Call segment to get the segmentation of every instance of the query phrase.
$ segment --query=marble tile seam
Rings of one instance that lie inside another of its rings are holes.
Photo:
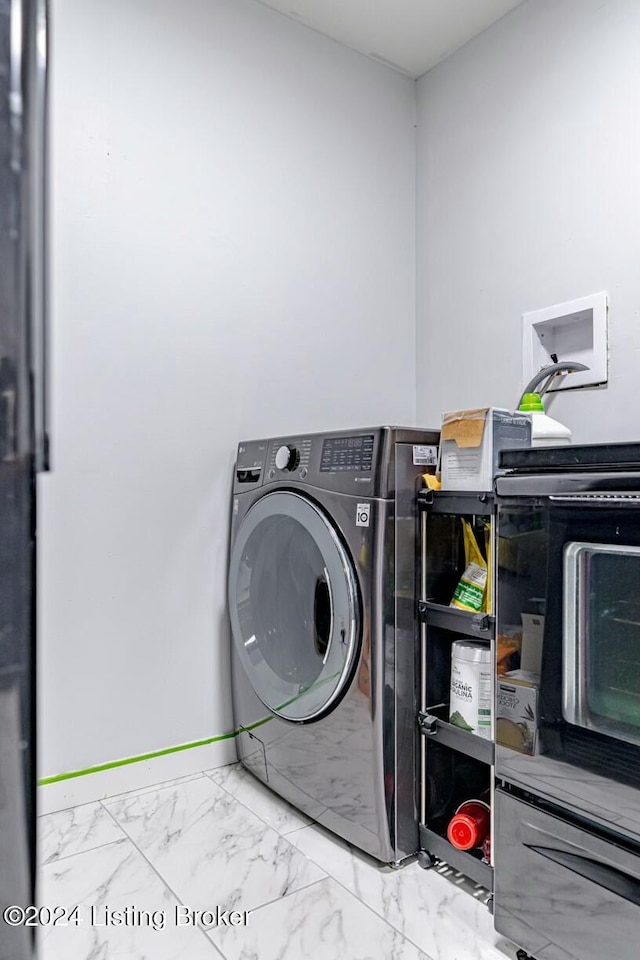
[[[288,897],[293,896],[303,891],[307,891],[318,884],[322,884],[334,879],[325,873],[324,875],[303,886],[292,889],[280,896],[275,897],[253,908],[249,912],[251,916],[266,908],[284,902]],[[216,929],[213,925],[206,929],[210,932]]]
[[[314,914],[314,887],[317,892],[316,901],[323,904],[322,929],[328,925],[339,910],[341,929],[344,935],[343,924],[356,914],[367,929],[375,929],[378,940],[386,941],[393,946],[392,952],[385,954],[386,958],[411,956],[415,960],[434,960],[433,956],[422,949],[394,927],[383,917],[330,876],[326,876],[303,888],[293,891],[288,895],[261,906],[252,911],[253,921],[258,930],[266,923],[273,922],[273,911],[291,907],[288,918],[292,935],[299,933],[301,924],[306,925],[307,914],[305,910],[304,919],[296,921],[296,915],[299,909],[294,905],[302,900],[308,904],[311,895],[310,913]],[[239,950],[237,942],[232,948],[231,960],[259,960],[259,954],[252,949],[255,944],[255,933],[250,939],[249,945]],[[366,953],[366,958],[380,957],[380,952]],[[304,951],[305,960],[311,960],[313,955]],[[212,928],[208,935],[213,939],[217,931]],[[269,954],[269,960],[274,960],[275,952]],[[326,900],[331,908],[326,914]],[[358,957],[364,960],[364,953],[358,953]],[[224,938],[219,948],[224,949]],[[371,916],[371,923],[364,918]],[[328,955],[322,952],[323,959]]]
[[[129,796],[136,796],[162,789],[181,782],[185,782],[198,779],[208,775],[204,770],[200,772],[146,786],[116,793],[81,803],[75,803],[71,804],[67,807],[61,807],[47,813],[37,813],[36,818],[38,820],[61,813],[98,803],[103,805],[123,799]]]
[[[55,810],[49,812],[36,814],[36,819],[40,820],[62,813],[66,813],[72,810],[75,810],[81,807],[85,807],[97,803],[101,803],[101,800],[90,800],[84,803],[79,803],[71,804],[67,807],[56,808]]]
[[[160,782],[155,784],[144,787],[136,788],[107,796],[102,798],[97,801],[107,809],[109,804],[115,803],[126,799],[160,791],[166,789],[188,782],[197,780],[203,778],[205,775],[204,771],[201,772]]]
[[[109,847],[131,842],[130,838],[125,834],[117,839],[96,844],[95,846],[88,847],[82,850],[71,852],[62,856],[50,858],[40,864],[40,868],[64,863],[66,860]]]
[[[286,838],[298,830],[306,827],[312,825],[314,821],[305,814],[297,810],[293,805],[289,804],[275,793],[268,798],[268,802],[273,801],[274,807],[280,805],[286,813],[289,807],[294,815],[307,819],[308,823],[302,825],[297,824],[288,829],[282,829],[265,815],[247,802],[227,787],[214,776],[217,768],[211,771],[206,771],[202,774],[223,791],[237,803],[259,819],[271,829],[276,831],[281,836]]]
[[[358,890],[350,887],[335,873],[330,872],[327,867],[299,848],[306,859],[325,872],[326,876],[338,885],[350,896],[355,898],[375,916],[380,918],[389,926],[420,950],[422,950],[419,944],[375,909],[368,901],[361,896]],[[291,832],[288,836],[290,843],[294,834],[300,834],[306,830],[307,834],[320,832],[322,836],[333,840],[371,868],[386,872],[390,876],[397,876],[400,872],[384,864],[379,864],[371,858],[341,838],[335,838],[327,831],[319,825],[314,823]]]
[[[334,838],[320,824],[312,824],[289,835],[288,840],[297,845],[297,838],[303,835],[307,837],[320,836],[324,841],[335,840],[340,848],[340,857],[347,853],[353,858],[354,872],[345,876],[339,859],[333,870],[322,854],[322,847],[318,848],[319,857],[300,847],[309,860],[321,869],[349,895],[355,897],[375,916],[381,919],[416,949],[430,956],[416,931],[405,927],[401,914],[394,918],[379,910],[371,895],[366,878],[371,869],[380,878],[387,877],[383,884],[390,883],[396,894],[403,881],[404,870],[411,870],[412,862],[398,870],[379,864],[366,854],[341,839]],[[435,867],[431,872],[442,889],[442,895],[432,900],[438,918],[442,910],[442,904],[448,902],[446,890],[458,891],[482,911],[486,911],[486,906],[461,886],[461,881],[455,882]],[[459,920],[460,931],[472,937],[482,935],[477,928],[477,917],[473,920],[464,917]],[[505,960],[509,960],[513,956],[501,949]],[[444,955],[438,950],[435,960],[443,960]],[[446,867],[446,873],[455,873],[452,868]]]
[[[125,832],[125,836],[127,841],[139,854],[152,871],[159,879],[164,887],[168,890],[175,899],[175,903],[179,905],[184,905],[184,901],[177,894],[171,886],[145,854],[144,852],[133,839],[118,822],[115,817],[109,809],[105,807],[108,814],[113,821],[118,826]]]
[[[198,784],[208,784],[214,792],[225,797],[225,803],[242,812],[242,816],[248,816],[261,825],[260,829],[277,840],[282,845],[281,852],[290,849],[299,865],[306,864],[305,871],[310,867],[314,873],[321,875],[317,879],[326,879],[327,872],[314,864],[284,836],[280,834],[267,822],[242,803],[232,794],[222,788],[220,784],[205,775],[189,782],[178,784],[178,789],[192,787]],[[126,818],[120,820],[112,808],[130,801],[134,803],[148,801],[150,795],[148,791],[142,797],[126,797],[120,800],[109,801],[106,807],[110,816],[119,826],[165,886],[176,898],[176,902],[190,907],[194,905],[197,893],[192,890],[190,894],[185,890],[182,896],[176,896],[173,884],[168,882],[164,874],[165,865],[158,866],[153,862],[154,852],[145,851],[135,840],[135,826],[132,830]],[[296,870],[296,876],[289,880],[292,889],[275,897],[269,896],[267,902],[276,902],[291,893],[313,884],[315,880],[311,879],[301,882],[297,875],[300,870]],[[198,921],[198,925],[204,934],[214,928]],[[252,911],[264,905],[262,901],[251,907]],[[163,792],[162,786],[154,793],[159,794]]]
[[[45,814],[38,818],[37,831],[37,848],[38,862],[43,865],[61,860],[80,852],[100,847],[126,838],[125,832],[108,817],[99,802],[90,803],[61,811]]]
[[[129,834],[125,832],[125,840],[132,845],[152,871],[159,879],[162,884],[170,893],[174,898],[175,905],[185,905],[183,898],[180,897],[166,879],[155,866]],[[204,927],[199,920],[195,925],[200,932],[205,936],[208,944],[212,945],[221,956],[224,956],[216,945],[206,934],[207,927]],[[124,833],[124,828],[116,819],[112,812],[106,806],[105,808],[110,817]],[[192,778],[197,780],[197,777]]]
[[[77,853],[66,858],[67,861],[82,857],[93,858],[94,864],[98,863],[99,867],[98,875],[99,881],[88,896],[83,899],[76,896],[75,901],[82,907],[94,906],[100,910],[105,896],[108,902],[113,890],[113,885],[118,883],[122,867],[126,864],[128,869],[135,867],[134,872],[139,870],[139,864],[145,872],[151,866],[151,874],[145,873],[145,888],[139,887],[127,891],[126,896],[128,904],[132,896],[136,903],[140,895],[144,896],[143,889],[148,889],[150,885],[154,886],[154,895],[161,903],[161,908],[169,912],[177,904],[182,903],[168,883],[148,861],[144,854],[128,836],[124,839],[110,844]],[[193,924],[189,929],[198,928],[197,941],[201,949],[197,950],[198,960],[207,960],[226,959],[217,946],[199,924]],[[109,870],[109,858],[107,858],[107,869],[106,880],[101,855],[106,851],[118,847],[123,849],[123,857]],[[77,870],[83,871],[84,864],[80,861],[76,864],[62,865],[68,876],[77,876]],[[52,954],[58,960],[63,955],[65,960],[80,960],[78,953],[68,952],[62,955],[58,951]],[[111,952],[102,954],[102,949],[110,950],[110,941],[108,937],[101,942],[100,956],[111,956]],[[140,954],[136,951],[135,956],[146,957],[151,955],[147,949],[141,949]],[[183,950],[176,950],[175,954],[171,952],[171,959],[184,956]],[[46,865],[46,870],[54,870],[58,868],[58,863],[52,862]],[[146,933],[142,927],[138,928],[134,927],[134,933]],[[75,933],[85,933],[87,928],[79,928]],[[161,951],[166,960],[171,960],[165,951]],[[148,909],[154,910],[158,904],[150,904]],[[84,954],[86,957],[95,955],[92,951]],[[42,955],[50,956],[48,952],[42,949]],[[113,894],[117,900],[122,892]],[[127,952],[127,956],[134,956],[132,952]],[[66,932],[60,927],[60,933]],[[98,894],[98,900],[93,899]]]
[[[256,782],[271,792],[273,797],[280,803],[289,806],[302,816],[309,820],[309,825],[317,822],[317,819],[295,807],[295,802],[285,801],[277,792],[244,768],[237,760],[236,763],[224,765],[227,766],[240,767]],[[225,767],[216,767],[202,772],[220,786],[223,786],[214,776],[221,771]],[[280,772],[280,776],[293,790],[297,789],[296,783],[288,776]],[[329,809],[322,805],[321,809],[323,813]],[[298,827],[293,829],[299,829]]]

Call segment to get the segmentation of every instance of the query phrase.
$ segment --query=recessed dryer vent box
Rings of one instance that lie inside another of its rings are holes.
[[[558,361],[571,360],[585,364],[589,370],[555,378],[551,391],[604,384],[608,378],[607,314],[608,308],[606,291],[529,313],[523,314],[523,383],[528,383],[542,368],[555,362],[554,355]]]

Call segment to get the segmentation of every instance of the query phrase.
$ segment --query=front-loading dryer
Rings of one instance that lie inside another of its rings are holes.
[[[416,783],[416,737],[418,634],[415,615],[417,540],[415,496],[425,465],[434,461],[438,431],[383,427],[239,443],[233,486],[228,592],[231,633],[232,692],[238,758],[268,786],[308,816],[382,862],[398,863],[418,850]]]

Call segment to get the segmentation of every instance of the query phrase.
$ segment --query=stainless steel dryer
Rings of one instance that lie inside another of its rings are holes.
[[[233,488],[228,594],[232,634],[232,690],[239,760],[263,782],[318,823],[383,862],[398,863],[418,850],[416,791],[417,635],[415,616],[416,525],[415,492],[438,441],[438,431],[381,427],[357,430],[244,442],[239,445]]]

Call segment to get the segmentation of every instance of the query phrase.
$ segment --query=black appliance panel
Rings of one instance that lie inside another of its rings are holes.
[[[517,943],[538,960],[600,960],[608,955],[619,960],[637,960],[640,923],[640,865],[639,848],[612,836],[585,820],[571,818],[552,805],[529,801],[498,788],[495,797],[495,839],[494,844],[495,890],[494,916],[496,929]]]
[[[637,600],[640,583],[640,509],[622,512],[614,506],[595,506],[553,501],[549,498],[516,498],[499,501],[497,574],[498,590],[498,634],[514,633],[524,613],[543,615],[544,625],[539,696],[538,736],[534,751],[640,787],[640,642],[640,612]],[[584,557],[580,563],[571,562],[572,552]]]

